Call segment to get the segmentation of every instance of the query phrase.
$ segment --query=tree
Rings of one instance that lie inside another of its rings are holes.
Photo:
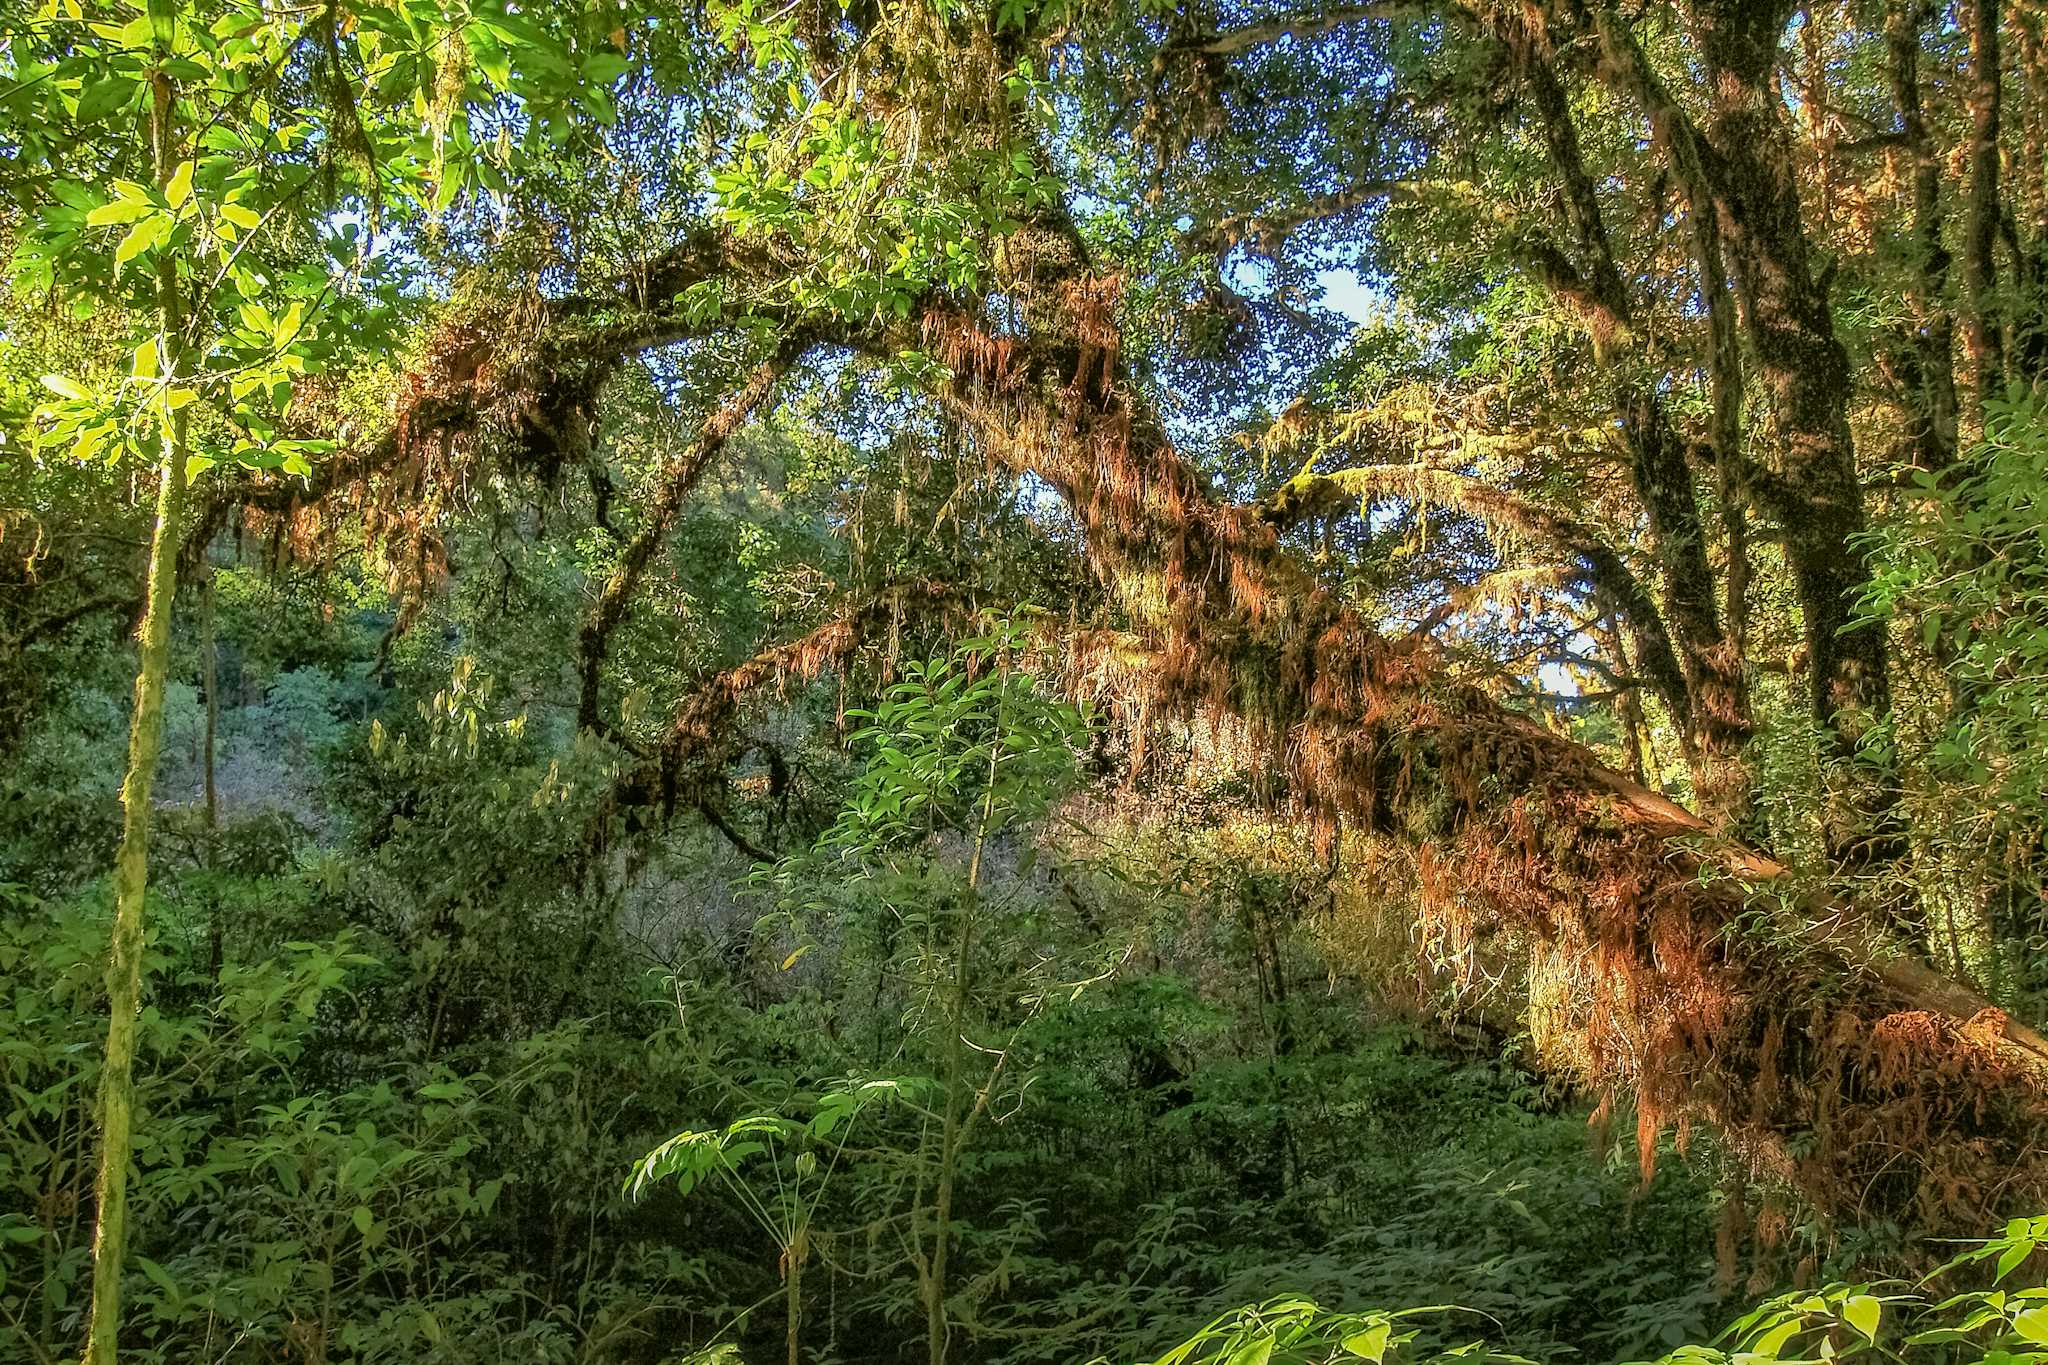
[[[11,91],[0,133],[18,168],[6,188],[26,223],[14,249],[16,289],[49,294],[79,318],[103,311],[132,338],[124,374],[44,379],[57,398],[37,412],[40,444],[77,460],[135,461],[157,484],[114,893],[114,930],[107,971],[110,1019],[100,1098],[101,1121],[93,1316],[86,1358],[98,1365],[115,1360],[124,1256],[137,1014],[141,1001],[151,795],[162,732],[172,606],[183,565],[205,548],[188,540],[188,483],[217,465],[303,476],[334,441],[289,434],[298,377],[392,344],[409,311],[380,233],[405,215],[429,213],[476,174],[461,95],[501,89],[544,95],[562,62],[537,28],[501,9],[479,9],[467,31],[436,5],[339,7],[271,14],[244,7],[151,0],[143,12],[53,0],[20,25],[5,61]],[[439,71],[460,79],[455,101],[428,101]],[[507,46],[544,74],[515,85]],[[534,115],[560,108],[559,81]]]

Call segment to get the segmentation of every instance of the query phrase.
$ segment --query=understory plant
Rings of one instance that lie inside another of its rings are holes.
[[[2048,1284],[2042,1284],[2037,1254],[2048,1246],[2048,1217],[2014,1219],[2002,1230],[1916,1282],[1839,1283],[1774,1296],[1738,1318],[1708,1344],[1684,1344],[1660,1357],[1656,1365],[1765,1365],[1867,1359],[1926,1365],[2033,1365],[2048,1357]],[[1422,1362],[1529,1362],[1459,1332],[1473,1316],[1458,1308],[1439,1306],[1384,1312],[1326,1311],[1310,1299],[1286,1298],[1228,1312],[1148,1365],[1418,1365]]]

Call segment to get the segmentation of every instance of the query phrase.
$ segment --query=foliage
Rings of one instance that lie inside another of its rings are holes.
[[[1659,1358],[1659,1365],[1724,1365],[1728,1362],[1825,1361],[1869,1357],[1908,1361],[1953,1361],[1970,1365],[2035,1361],[2048,1345],[2048,1287],[1999,1288],[2048,1241],[2048,1218],[2016,1219],[2004,1230],[1912,1286],[1838,1283],[1776,1296],[1735,1320],[1708,1345],[1685,1345]],[[1522,1361],[1475,1342],[1447,1349],[1426,1342],[1420,1329],[1401,1330],[1405,1319],[1456,1311],[1434,1308],[1363,1314],[1326,1312],[1307,1299],[1278,1300],[1228,1315],[1164,1354],[1151,1365],[1256,1362],[1262,1365],[1335,1365],[1351,1360]],[[1927,1286],[1986,1260],[1996,1262],[1990,1288],[1965,1289],[1934,1300]]]
[[[2012,999],[2042,990],[2042,924],[2033,903],[2037,900],[2048,815],[2041,802],[2048,671],[2048,546],[2042,542],[2044,475],[2048,475],[2048,427],[2037,398],[1990,401],[1983,438],[1962,466],[1945,472],[1907,471],[1915,495],[1908,514],[1872,537],[1872,557],[1879,566],[1862,604],[1871,619],[1895,619],[1938,671],[1939,686],[1922,717],[1902,717],[1895,730],[1918,774],[1913,811],[1924,836],[1920,875],[1928,898],[1965,926],[1956,939],[1959,964]]]

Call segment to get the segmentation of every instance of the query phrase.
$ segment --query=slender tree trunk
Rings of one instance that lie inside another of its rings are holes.
[[[808,1225],[799,1228],[786,1252],[786,1365],[799,1365],[802,1316],[801,1290],[804,1264],[808,1254]]]
[[[1742,658],[1724,633],[1695,485],[1679,438],[1654,395],[1639,394],[1623,422],[1634,454],[1632,462],[1638,495],[1646,507],[1652,539],[1665,570],[1666,613],[1686,677],[1689,712],[1683,719],[1690,737],[1696,803],[1705,817],[1747,838],[1753,834],[1753,781],[1747,751],[1754,730]]]
[[[1908,386],[1912,392],[1914,460],[1923,468],[1939,474],[1954,466],[1957,448],[1957,406],[1953,353],[1953,324],[1945,299],[1951,257],[1941,238],[1940,169],[1927,127],[1919,79],[1921,36],[1928,15],[1924,0],[1895,0],[1885,19],[1888,72],[1903,142],[1901,154],[1909,165],[1913,207],[1911,239],[1915,270],[1906,294],[1913,315]]]
[[[218,849],[218,797],[216,773],[218,714],[217,640],[214,573],[211,564],[202,562],[200,573],[201,605],[201,653],[205,711],[203,745],[204,825],[206,836],[205,863],[209,869],[215,867]],[[217,982],[223,963],[224,933],[222,909],[217,893],[209,895],[208,950],[209,974]]]
[[[1638,689],[1633,684],[1620,688],[1614,706],[1622,729],[1622,747],[1631,777],[1640,785],[1647,787],[1652,784],[1644,759],[1644,732],[1646,725]],[[1606,623],[1604,644],[1624,676],[1632,676],[1634,672],[1619,625],[1611,614]]]
[[[1836,154],[1837,122],[1830,112],[1827,73],[1829,56],[1822,18],[1815,3],[1801,5],[1800,41],[1802,61],[1800,73],[1801,101],[1811,155],[1819,210],[1823,221],[1834,221],[1842,210],[1839,161]]]
[[[209,867],[214,863],[213,837],[218,827],[218,798],[216,778],[216,741],[218,722],[217,667],[216,659],[217,643],[213,573],[210,566],[203,566],[199,575],[201,598],[201,656],[205,711],[203,741],[203,779],[204,823],[209,836],[206,858]]]
[[[988,785],[974,839],[962,911],[963,917],[956,952],[954,988],[948,1019],[945,1108],[942,1125],[940,1169],[934,1199],[934,1242],[925,1285],[927,1316],[928,1365],[944,1365],[948,1344],[946,1295],[951,1215],[965,1125],[969,1120],[964,1092],[966,1059],[964,1033],[972,986],[971,961],[983,858],[993,822],[997,772],[1001,763],[1003,727],[999,708],[987,779]]]
[[[2000,171],[2001,62],[1998,0],[1967,0],[1962,18],[1968,33],[1970,66],[1966,97],[1971,118],[1967,220],[1964,233],[1963,272],[1967,302],[1964,335],[1978,404],[1995,394],[2004,383],[2004,353],[1999,321],[1995,253],[2001,212]]]
[[[2037,0],[2016,0],[2008,15],[2019,58],[2021,150],[2010,168],[2018,190],[2007,189],[2008,196],[2017,195],[2024,212],[2008,211],[2001,218],[2012,254],[2016,300],[2010,312],[2011,336],[2010,372],[2016,378],[2033,383],[2048,374],[2048,266],[2048,50],[2044,50],[2042,30],[2043,9]]]
[[[182,410],[172,417],[163,441],[157,514],[152,543],[127,769],[121,791],[125,819],[114,872],[115,908],[106,978],[110,1009],[107,1046],[99,1087],[101,1142],[97,1180],[92,1299],[85,1365],[115,1365],[120,1316],[121,1282],[128,1236],[127,1189],[134,1106],[133,1071],[140,1003],[151,791],[161,744],[172,613],[185,493],[185,422]],[[183,316],[175,263],[165,254],[158,267],[161,356],[163,373],[173,377],[183,371]],[[159,186],[167,182],[176,165],[173,102],[168,76],[155,76],[151,129]]]
[[[956,966],[956,994],[950,1018],[946,1058],[946,1094],[941,1136],[940,1167],[933,1202],[933,1246],[924,1287],[927,1325],[928,1365],[945,1365],[948,1333],[946,1299],[951,1215],[956,1183],[962,1115],[965,1059],[961,1038],[967,982],[964,952],[971,947],[972,906],[963,908],[963,914],[971,917],[961,936],[962,959]]]

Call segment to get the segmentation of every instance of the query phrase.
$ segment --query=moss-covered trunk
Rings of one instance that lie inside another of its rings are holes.
[[[186,487],[185,421],[181,410],[166,423],[162,440],[157,511],[151,546],[127,766],[121,789],[123,827],[114,870],[115,905],[106,975],[110,1022],[98,1096],[101,1132],[97,1181],[91,1313],[84,1365],[112,1365],[116,1359],[121,1305],[121,1281],[128,1239],[127,1190],[134,1121],[133,1073],[140,1007],[151,793],[159,755]],[[167,376],[183,373],[183,312],[175,263],[166,254],[158,270],[159,346]],[[151,133],[160,185],[167,182],[178,161],[168,77],[155,78]]]

